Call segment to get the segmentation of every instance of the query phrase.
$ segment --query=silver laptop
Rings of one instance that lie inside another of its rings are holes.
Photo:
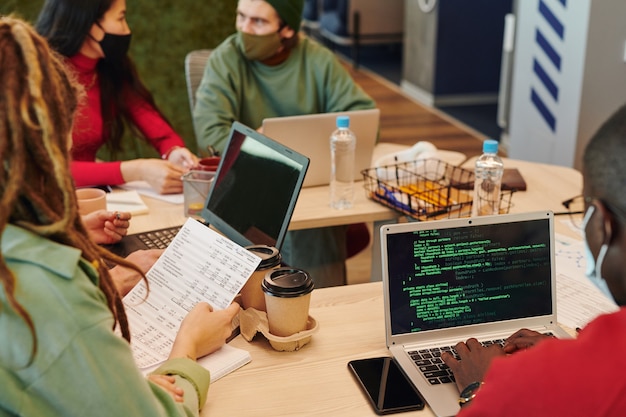
[[[570,337],[568,333],[557,325],[553,215],[551,211],[538,212],[386,225],[381,228],[381,243],[385,313],[386,343],[391,353],[437,416],[452,416],[457,414],[459,393],[449,371],[438,357],[442,351],[451,349],[456,343],[475,336],[480,342],[499,343],[522,327],[565,338]]]
[[[380,114],[380,109],[369,109],[340,112],[270,118],[263,119],[263,134],[310,158],[310,165],[302,187],[318,186],[330,184],[330,135],[336,128],[336,118],[340,115],[346,115],[350,117],[350,129],[354,132],[357,139],[355,161],[354,180],[362,180],[361,170],[371,167],[372,153],[378,137]]]

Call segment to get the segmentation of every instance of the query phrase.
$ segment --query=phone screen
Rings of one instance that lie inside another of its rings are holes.
[[[367,395],[377,414],[386,414],[398,412],[423,409],[424,402],[419,393],[410,381],[401,370],[394,359],[390,357],[378,357],[349,361],[348,366],[355,375],[364,391]]]

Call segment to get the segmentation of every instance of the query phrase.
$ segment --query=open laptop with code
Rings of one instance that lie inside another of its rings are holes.
[[[443,350],[451,350],[459,342],[475,336],[482,343],[502,343],[504,339],[522,327],[566,338],[570,335],[557,325],[553,213],[549,211],[387,225],[380,229],[385,313],[386,343],[391,353],[437,416],[452,416],[457,414],[459,393],[449,370],[438,356]]]
[[[229,140],[221,159],[202,212],[204,223],[211,226],[231,240],[242,246],[257,244],[264,244],[280,248],[284,239],[309,163],[308,158],[238,122],[233,122]],[[134,234],[126,236],[118,243],[106,247],[122,257],[138,249],[163,248],[169,243],[179,228],[174,227]]]

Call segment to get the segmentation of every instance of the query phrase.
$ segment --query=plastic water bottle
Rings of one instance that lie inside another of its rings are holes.
[[[502,159],[497,155],[498,147],[498,142],[494,140],[486,140],[483,144],[483,154],[476,160],[475,167],[475,177],[474,192],[472,208],[472,215],[474,216],[499,214],[501,191],[501,184],[504,168]]]
[[[355,156],[356,138],[353,132],[349,128],[350,121],[349,116],[338,116],[336,120],[337,131],[336,129],[330,137],[331,163],[330,190],[330,206],[335,209],[347,209],[352,207],[354,195],[354,174]]]

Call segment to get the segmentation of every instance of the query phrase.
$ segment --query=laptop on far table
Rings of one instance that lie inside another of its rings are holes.
[[[554,219],[552,211],[537,212],[388,225],[381,227],[381,247],[387,347],[437,416],[452,416],[457,414],[459,393],[451,373],[439,357],[442,351],[451,351],[458,342],[474,337],[484,343],[499,343],[519,329],[526,328],[564,338],[570,337],[568,333],[558,326],[556,314],[556,289],[554,251]]]
[[[330,134],[336,130],[336,117],[342,115],[350,116],[350,128],[354,133],[357,139],[355,158],[354,180],[362,180],[361,171],[370,167],[373,151],[378,138],[380,115],[380,109],[368,109],[339,112],[268,118],[263,120],[263,134],[281,143],[310,158],[311,162],[302,187],[329,185],[331,168],[330,161]]]
[[[295,206],[309,163],[308,158],[238,122],[233,122],[228,143],[223,154],[202,211],[202,217],[206,226],[210,225],[231,240],[242,246],[257,244],[265,244],[280,249],[289,225]],[[174,227],[127,235],[118,243],[105,247],[122,257],[138,249],[163,248],[167,246],[180,227]]]

